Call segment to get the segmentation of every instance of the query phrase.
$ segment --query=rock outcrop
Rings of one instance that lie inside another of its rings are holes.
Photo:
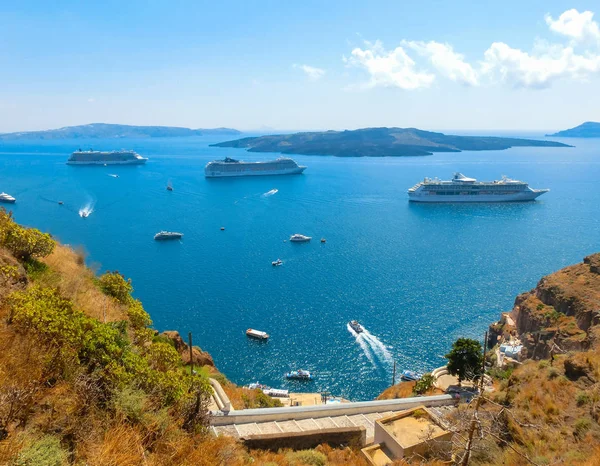
[[[508,320],[505,315],[501,321],[492,325],[489,330],[496,336],[510,334],[520,338],[526,349],[526,356],[534,359],[549,358],[555,354],[570,351],[584,351],[595,346],[600,339],[600,252],[586,257],[582,263],[567,267],[541,279],[536,288],[517,297]]]
[[[160,334],[160,336],[168,338],[173,344],[175,348],[179,353],[183,361],[186,365],[190,364],[190,355],[189,346],[177,331],[165,331]],[[214,362],[210,354],[201,350],[198,346],[193,346],[191,359],[196,366],[204,366],[206,365],[214,367]]]

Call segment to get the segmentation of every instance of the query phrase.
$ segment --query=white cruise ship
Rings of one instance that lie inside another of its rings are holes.
[[[123,165],[140,164],[144,164],[148,159],[141,156],[134,151],[130,150],[110,151],[95,151],[90,149],[89,151],[83,151],[80,149],[72,153],[67,162],[67,164],[74,165],[112,165],[119,164]]]
[[[431,203],[450,202],[508,202],[531,201],[550,190],[547,189],[531,189],[527,183],[505,177],[500,180],[483,182],[467,177],[460,173],[455,173],[451,181],[426,178],[408,190],[409,200],[415,202],[427,202]]]
[[[280,175],[301,174],[307,167],[298,165],[293,159],[285,157],[281,157],[275,160],[259,162],[249,162],[239,161],[228,157],[223,160],[217,160],[208,163],[205,168],[205,177],[224,177],[247,176],[272,175]]]

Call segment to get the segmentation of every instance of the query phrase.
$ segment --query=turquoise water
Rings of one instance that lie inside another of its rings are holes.
[[[18,197],[13,210],[17,221],[48,231],[67,244],[83,246],[100,270],[116,269],[133,279],[136,296],[142,299],[158,330],[193,331],[195,342],[212,354],[220,370],[240,385],[253,381],[298,391],[328,391],[352,399],[371,399],[391,383],[393,358],[399,369],[430,370],[445,363],[443,357],[454,339],[460,336],[481,338],[488,325],[511,307],[516,295],[533,287],[541,276],[582,259],[586,255],[600,250],[600,141],[573,140],[576,149],[522,148],[499,152],[468,152],[409,158],[345,158],[297,156],[296,161],[309,167],[303,176],[267,177],[205,180],[202,172],[207,161],[228,156],[256,160],[270,156],[208,147],[213,138],[177,139],[0,143],[0,189]],[[480,179],[497,179],[503,174],[530,182],[533,187],[552,189],[535,203],[495,205],[416,205],[407,203],[406,190],[425,176],[447,178],[456,170]],[[134,167],[73,167],[64,165],[70,151],[91,146],[100,149],[132,148],[150,159],[146,166]],[[315,382],[285,382],[283,373],[298,368],[314,371]],[[184,232],[183,242],[154,242],[152,236],[162,228]],[[247,339],[244,333],[249,326],[269,332],[272,338],[265,344]],[[369,331],[358,340],[346,326],[349,320],[358,319]],[[315,237],[308,245],[284,242],[294,232]],[[77,212],[87,205],[93,210],[89,218],[81,218]],[[280,268],[270,265],[278,257],[285,262]],[[174,192],[164,189],[170,179]]]

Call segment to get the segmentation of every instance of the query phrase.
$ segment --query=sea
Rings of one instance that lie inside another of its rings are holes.
[[[352,400],[371,400],[393,383],[393,368],[426,372],[445,364],[444,356],[458,336],[483,340],[485,329],[511,308],[517,295],[533,288],[541,277],[600,250],[600,139],[564,139],[572,148],[516,148],[503,151],[444,153],[421,157],[377,158],[341,158],[326,156],[293,156],[297,162],[308,167],[303,175],[225,179],[204,179],[205,163],[227,156],[247,160],[265,160],[276,156],[208,146],[228,136],[187,138],[32,141],[0,142],[0,189],[18,198],[11,207],[17,222],[46,231],[64,243],[86,250],[88,264],[101,272],[115,269],[132,279],[135,296],[142,300],[158,331],[176,330],[212,355],[218,368],[232,381],[240,385],[256,382],[297,392],[327,392]],[[531,203],[421,205],[408,202],[407,189],[426,177],[450,178],[456,171],[487,181],[505,175],[529,182],[533,188],[550,188],[550,192]],[[128,148],[150,158],[145,166],[66,166],[68,155],[80,147],[107,150]],[[314,381],[286,381],[284,373],[298,368],[312,371]],[[181,241],[154,242],[153,235],[162,229],[185,233]],[[246,338],[248,327],[268,332],[271,338],[265,343]],[[289,243],[294,232],[312,236],[311,243]],[[356,318],[366,329],[358,336],[347,324]],[[270,264],[279,257],[284,263],[278,268]]]

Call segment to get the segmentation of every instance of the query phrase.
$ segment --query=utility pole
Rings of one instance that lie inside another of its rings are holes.
[[[465,447],[465,453],[460,463],[461,466],[467,466],[470,460],[474,434],[478,424],[478,411],[482,403],[484,386],[485,366],[485,361],[487,345],[488,332],[486,330],[485,334],[482,365],[482,373],[479,380],[479,395],[476,401],[474,410],[469,429],[467,443]]]
[[[188,334],[189,348],[190,366],[191,370],[190,374],[193,375],[194,373],[193,355],[192,344],[192,334],[190,331]]]
[[[392,386],[396,385],[395,384],[396,374],[396,362],[394,358],[393,363],[393,375]]]

